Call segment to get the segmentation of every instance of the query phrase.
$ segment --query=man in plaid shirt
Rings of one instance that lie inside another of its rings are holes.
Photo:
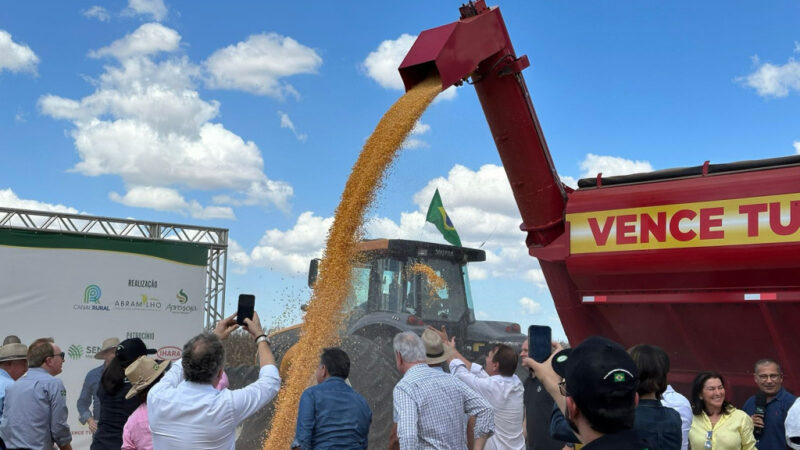
[[[494,416],[490,404],[481,396],[461,381],[451,375],[428,367],[424,345],[419,336],[412,332],[405,332],[397,334],[393,341],[397,368],[404,375],[393,390],[394,420],[397,425],[397,438],[400,450],[411,449],[464,450],[467,446],[465,433],[467,416],[476,416],[474,449],[482,450],[487,440],[494,432]]]

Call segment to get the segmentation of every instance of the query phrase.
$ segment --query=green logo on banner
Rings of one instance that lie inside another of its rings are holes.
[[[83,348],[82,346],[73,344],[69,346],[67,351],[68,355],[71,359],[76,360],[81,358],[83,354]]]
[[[176,298],[178,299],[179,303],[184,304],[188,301],[188,296],[184,291],[182,288],[177,295],[176,293]]]
[[[93,284],[87,286],[84,293],[84,298],[83,303],[92,303],[99,304],[101,296],[101,290],[99,286]]]

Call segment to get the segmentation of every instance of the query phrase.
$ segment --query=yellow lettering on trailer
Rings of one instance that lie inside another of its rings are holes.
[[[567,220],[570,225],[570,245],[572,254],[642,250],[797,242],[800,238],[800,193],[700,202],[567,214]]]

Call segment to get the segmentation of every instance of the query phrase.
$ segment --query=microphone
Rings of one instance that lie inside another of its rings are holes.
[[[767,400],[766,393],[759,391],[755,396],[755,410],[754,414],[758,414],[762,416],[762,421],[766,422],[766,417],[765,413],[767,404]],[[754,426],[753,434],[755,439],[758,440],[763,436],[764,427]]]

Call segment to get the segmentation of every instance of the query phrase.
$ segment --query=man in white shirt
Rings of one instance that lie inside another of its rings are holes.
[[[661,395],[661,404],[666,407],[670,407],[678,412],[681,418],[682,426],[682,450],[688,450],[688,436],[692,421],[693,413],[688,399],[684,396],[673,389],[671,385],[667,385],[667,390]]]
[[[193,338],[184,346],[181,364],[173,364],[161,380],[150,390],[147,400],[149,425],[152,431],[153,449],[235,449],[235,429],[240,423],[260,409],[275,396],[280,386],[280,377],[266,336],[260,324],[257,312],[252,319],[244,319],[246,329],[256,341],[260,366],[259,378],[248,386],[233,391],[226,389],[218,391],[214,388],[222,375],[224,363],[224,350],[221,340],[227,338],[238,326],[233,315],[218,323],[213,333],[203,333]]]
[[[523,431],[524,405],[524,388],[522,383],[514,373],[518,363],[518,355],[510,346],[503,344],[495,345],[486,357],[485,368],[479,364],[470,362],[455,349],[454,339],[447,340],[446,335],[442,335],[443,341],[452,351],[450,359],[450,372],[484,397],[490,404],[494,410],[495,433],[487,441],[485,450],[504,449],[525,450],[525,442]]]

